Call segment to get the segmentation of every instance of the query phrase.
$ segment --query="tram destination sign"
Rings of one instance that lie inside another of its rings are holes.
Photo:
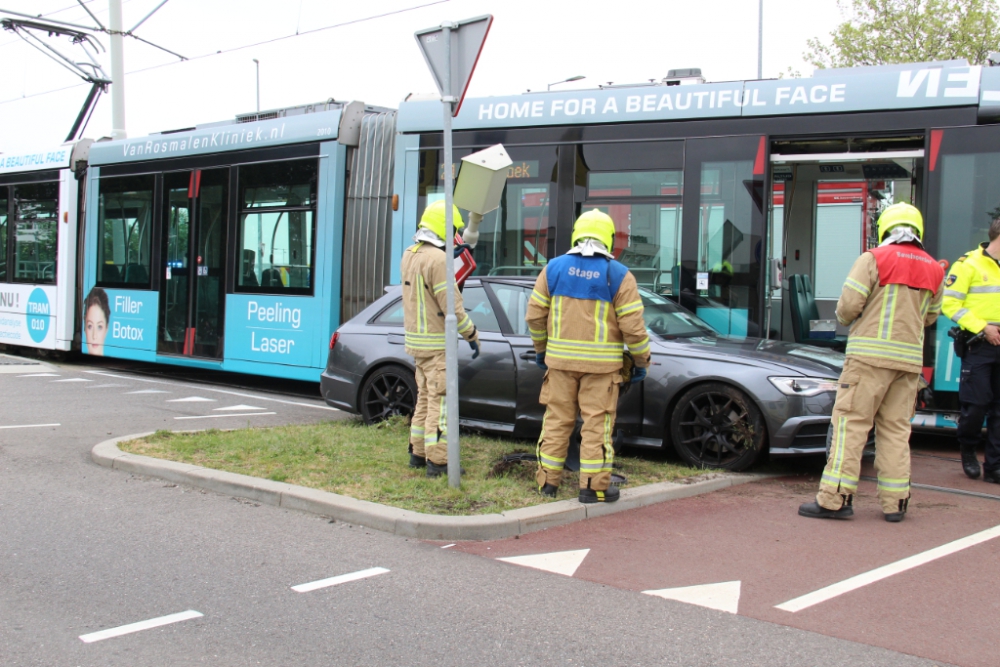
[[[1000,106],[1000,72],[959,62],[819,71],[810,78],[744,81],[668,86],[651,84],[575,91],[535,93],[504,97],[469,98],[454,121],[454,129],[632,122],[643,121],[726,118],[912,109],[978,105],[982,94],[985,101],[995,100]],[[400,108],[398,127],[402,132],[431,131],[441,128],[439,104],[432,101],[404,102]]]

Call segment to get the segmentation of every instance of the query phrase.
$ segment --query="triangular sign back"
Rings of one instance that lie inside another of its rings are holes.
[[[415,37],[442,97],[453,97],[456,101],[453,107],[452,115],[457,117],[493,19],[492,15],[484,15],[451,24],[450,35],[450,69],[447,65],[447,61],[443,27],[430,28],[416,32]]]

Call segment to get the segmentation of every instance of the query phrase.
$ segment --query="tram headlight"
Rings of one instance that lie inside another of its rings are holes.
[[[836,392],[839,380],[828,378],[794,377],[768,377],[769,381],[783,394],[791,396],[815,396],[827,392]]]

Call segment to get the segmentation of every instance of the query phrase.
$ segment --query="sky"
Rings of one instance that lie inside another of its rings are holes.
[[[757,76],[758,0],[615,0],[609,3],[586,0],[284,0],[170,0],[135,32],[138,36],[189,58],[185,61],[128,37],[124,41],[126,129],[130,137],[228,119],[256,109],[256,58],[260,63],[260,102],[262,111],[337,98],[396,108],[409,93],[436,93],[436,89],[412,33],[445,22],[491,13],[495,19],[467,94],[471,97],[516,94],[582,74],[586,79],[558,86],[563,90],[664,79],[669,69],[700,67],[707,81],[753,79]],[[56,146],[65,139],[90,86],[9,31],[0,33],[0,153],[26,152]],[[793,70],[808,76],[813,70],[802,58],[808,38],[825,38],[844,18],[835,0],[764,0],[763,76],[770,79]],[[2,9],[87,25],[95,23],[74,0],[0,0]],[[104,95],[99,102],[84,136],[97,138],[111,134],[111,95]],[[124,27],[131,28],[162,0],[123,0]],[[83,52],[66,38],[44,38],[73,59],[84,60]],[[108,0],[86,0],[87,7],[107,26]],[[108,53],[98,58],[110,78]],[[98,39],[109,48],[107,35]]]

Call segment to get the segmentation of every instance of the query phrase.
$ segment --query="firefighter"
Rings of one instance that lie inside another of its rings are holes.
[[[634,358],[636,368],[630,382],[639,382],[645,377],[650,361],[650,343],[645,327],[642,304],[635,279],[625,266],[612,258],[615,230],[611,217],[595,209],[581,214],[574,226],[569,253],[549,261],[537,280],[530,298],[526,320],[536,352],[536,363],[546,371],[538,401],[547,407],[537,448],[539,466],[535,477],[541,494],[555,498],[578,413],[582,416],[580,460],[579,499],[582,503],[615,502],[620,496],[618,488],[610,485],[614,453],[612,439],[625,345]]]
[[[975,480],[980,476],[980,465],[975,451],[981,441],[984,418],[988,419],[983,480],[1000,484],[1000,326],[1000,266],[1000,216],[991,222],[988,241],[955,262],[946,280],[942,311],[963,330],[956,339],[956,353],[963,342],[967,346],[962,358],[959,390],[960,412],[957,432],[964,473]]]
[[[410,467],[425,468],[427,477],[438,477],[447,472],[446,385],[445,357],[446,267],[445,248],[446,226],[444,201],[437,201],[427,207],[421,218],[413,245],[405,250],[401,265],[406,353],[414,357],[417,388],[417,398],[410,430]],[[464,309],[461,292],[455,291],[455,307],[458,332],[471,346],[474,358],[479,356],[479,342],[476,328]],[[456,232],[465,227],[458,208],[453,207],[453,219]]]
[[[853,515],[852,501],[858,485],[862,453],[874,421],[876,428],[876,449],[877,493],[886,521],[903,521],[910,496],[909,434],[923,362],[924,329],[935,322],[941,309],[943,269],[922,247],[923,221],[919,210],[903,202],[885,209],[877,221],[878,247],[862,254],[855,262],[845,282],[836,310],[838,322],[850,327],[845,363],[840,377],[832,418],[832,443],[815,502],[800,505],[799,515],[816,518],[845,518]]]

